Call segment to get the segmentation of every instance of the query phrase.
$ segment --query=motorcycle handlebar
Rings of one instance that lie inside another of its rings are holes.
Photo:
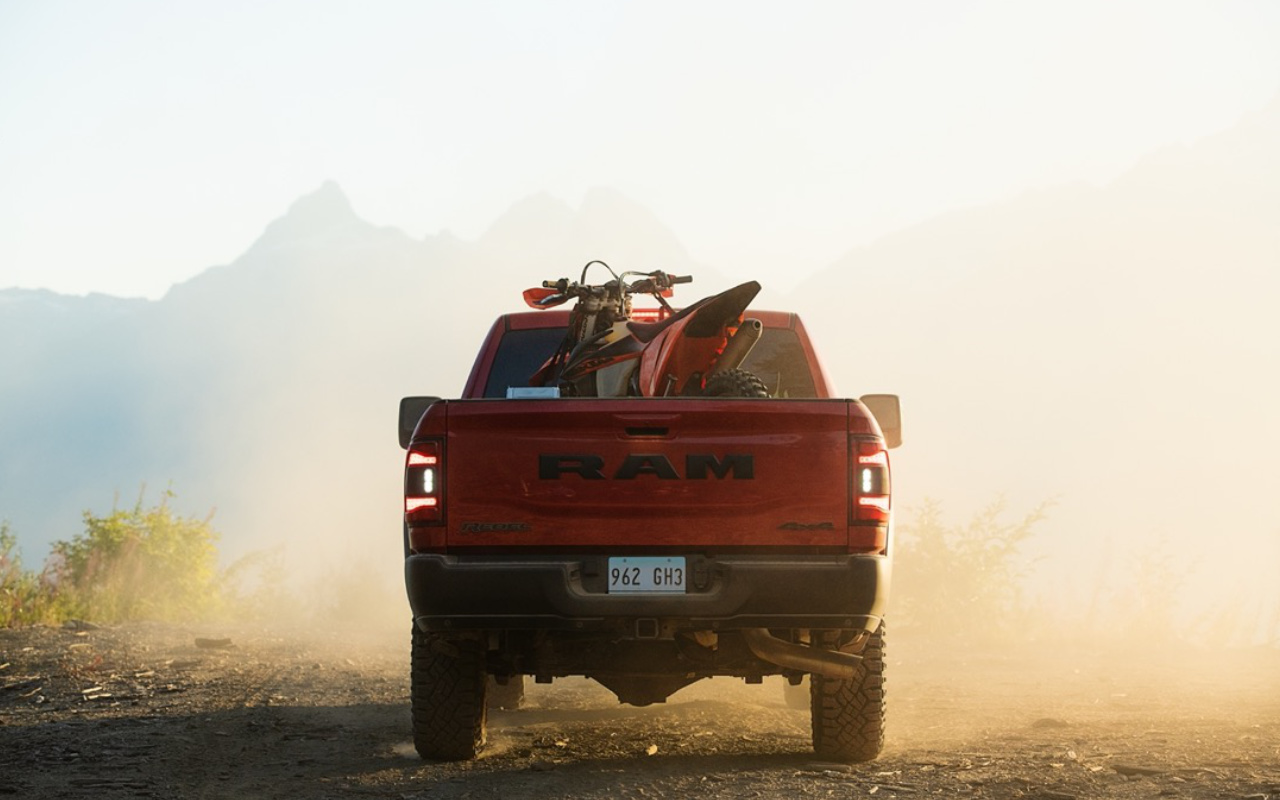
[[[649,293],[663,291],[676,284],[685,284],[693,282],[693,276],[680,276],[672,275],[660,271],[652,273],[647,273],[645,279],[629,284],[621,284],[626,291]],[[561,293],[569,293],[575,296],[590,294],[599,291],[603,288],[583,284],[571,283],[566,277],[558,280],[543,280],[540,285],[545,289],[553,289]],[[643,274],[641,273],[623,273],[623,278],[630,274]]]

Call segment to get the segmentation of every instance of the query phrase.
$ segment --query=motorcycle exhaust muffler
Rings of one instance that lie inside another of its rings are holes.
[[[763,325],[759,319],[745,319],[734,334],[728,341],[710,374],[712,375],[737,368],[743,363],[762,335]]]
[[[773,636],[765,628],[742,630],[742,636],[753,653],[760,659],[780,666],[841,680],[852,680],[856,675],[862,658],[858,655],[808,647],[784,641]]]

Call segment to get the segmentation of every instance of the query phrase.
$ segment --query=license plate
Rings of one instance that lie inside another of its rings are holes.
[[[686,589],[686,559],[682,557],[610,557],[608,565],[608,593],[684,593]]]

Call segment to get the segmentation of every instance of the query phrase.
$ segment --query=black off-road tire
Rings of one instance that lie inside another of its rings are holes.
[[[524,704],[525,694],[525,675],[512,675],[505,685],[498,683],[493,677],[489,678],[487,690],[487,705],[490,710],[517,710]]]
[[[765,398],[769,397],[767,386],[759,377],[752,373],[741,369],[731,369],[711,375],[707,380],[703,394],[709,397],[728,397]]]
[[[412,640],[411,677],[411,704],[414,745],[422,759],[444,761],[468,760],[475,757],[485,742],[487,713],[485,700],[486,680],[482,650],[478,642],[447,639],[420,631],[414,627]]]
[[[813,748],[817,756],[839,762],[856,763],[874,760],[881,752],[884,742],[885,704],[885,628],[883,624],[870,638],[861,652],[862,660],[858,674],[849,680],[834,679],[812,674],[810,686]]]

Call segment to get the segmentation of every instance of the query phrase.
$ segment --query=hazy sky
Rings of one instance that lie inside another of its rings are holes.
[[[1280,94],[1280,2],[931,2],[907,3],[614,2],[183,2],[0,0],[0,285],[160,297],[171,284],[238,256],[293,200],[331,178],[342,186],[363,218],[421,236],[446,230],[474,239],[514,201],[544,190],[575,205],[592,186],[616,187],[658,214],[701,262],[786,283],[877,237],[945,210],[1071,181],[1106,182],[1153,149],[1223,130]]]

